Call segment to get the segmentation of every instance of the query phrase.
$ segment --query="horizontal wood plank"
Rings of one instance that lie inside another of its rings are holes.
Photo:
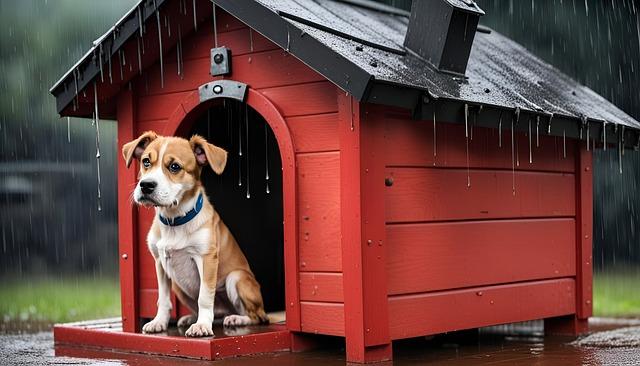
[[[386,219],[388,223],[509,218],[531,217],[566,217],[575,215],[575,187],[573,174],[559,173],[515,172],[515,195],[512,190],[514,175],[509,171],[497,171],[473,170],[469,172],[471,187],[467,186],[467,171],[463,169],[399,168],[387,168],[387,177],[393,178],[393,185],[386,188],[385,200],[386,206]]]
[[[462,290],[437,292],[426,294],[395,296],[389,297],[389,314],[391,339],[400,339],[473,328],[566,315],[575,313],[575,279],[556,279],[554,280],[527,282],[514,284],[474,288]]]
[[[466,143],[464,125],[447,123],[437,123],[435,150],[433,136],[433,121],[418,121],[408,118],[391,117],[386,119],[386,139],[387,143],[386,166],[412,166],[467,167]],[[547,136],[541,124],[538,137],[540,146],[536,146],[535,121],[533,121],[532,132],[532,163],[529,163],[529,137],[524,133],[516,133],[514,143],[514,160],[516,170],[575,172],[575,141],[567,138],[566,145],[567,155],[564,159],[562,138]],[[469,137],[469,167],[474,168],[512,169],[511,132],[506,120],[502,130],[502,147],[500,147],[500,134],[499,129],[473,128],[473,138]],[[471,136],[471,127],[468,132]]]
[[[337,87],[329,81],[303,84],[266,89],[262,89],[260,92],[270,99],[279,110],[284,117],[318,114],[337,112],[338,108],[337,103]]]
[[[301,271],[327,271],[340,272],[342,267],[340,240],[340,213],[339,162],[340,156],[338,152],[330,152],[328,153],[298,154],[296,158],[298,169],[298,190],[299,266]]]
[[[342,273],[333,272],[329,273],[317,272],[301,272],[299,277],[300,285],[300,299],[304,301],[327,302],[343,302],[343,278]]]
[[[280,49],[240,55],[232,54],[232,74],[224,76],[224,79],[229,79],[245,83],[254,89],[259,89],[313,82],[323,81],[323,77],[286,52]],[[144,96],[167,94],[195,90],[204,83],[219,79],[223,77],[212,77],[210,73],[210,58],[207,50],[206,57],[184,61],[184,73],[182,77],[177,74],[175,61],[171,57],[165,65],[164,87],[161,86],[161,81],[159,77],[149,78],[141,88]],[[159,75],[159,66],[155,65],[157,69],[151,68],[151,75]]]
[[[304,302],[301,302],[301,330],[308,333],[329,335],[344,336],[344,305],[340,303]]]
[[[390,295],[425,292],[466,287],[574,276],[576,272],[575,261],[575,219],[544,219],[540,220],[511,220],[395,225],[387,225],[387,258],[388,290]]]
[[[294,142],[294,148],[297,153],[309,152],[335,151],[339,150],[338,126],[338,113],[323,114],[295,117],[291,117],[286,120]]]

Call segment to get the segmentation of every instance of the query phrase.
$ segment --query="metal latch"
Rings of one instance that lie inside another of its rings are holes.
[[[231,50],[226,47],[211,48],[211,65],[210,72],[212,76],[216,76],[225,75],[231,73]]]

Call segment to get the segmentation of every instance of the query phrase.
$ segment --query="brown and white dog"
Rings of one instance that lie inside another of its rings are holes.
[[[124,145],[122,151],[128,168],[133,158],[140,161],[139,181],[133,193],[133,198],[139,205],[155,207],[156,214],[147,237],[148,247],[155,260],[155,266],[158,283],[158,309],[155,318],[143,326],[143,332],[148,333],[164,332],[167,328],[172,307],[170,295],[171,288],[180,301],[192,310],[192,314],[181,318],[178,322],[179,327],[190,326],[184,335],[191,337],[212,336],[214,316],[226,315],[222,325],[233,326],[267,323],[268,319],[264,309],[260,287],[253,274],[246,259],[233,236],[207,198],[200,178],[203,167],[209,165],[217,175],[223,172],[227,159],[227,152],[196,135],[189,140],[177,137],[158,136],[155,132],[149,130],[136,139]]]

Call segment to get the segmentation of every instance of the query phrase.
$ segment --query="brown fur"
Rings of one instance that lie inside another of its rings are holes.
[[[246,313],[253,323],[267,323],[268,319],[264,310],[260,287],[253,274],[245,257],[233,236],[204,194],[203,208],[197,216],[206,220],[199,226],[190,228],[186,235],[193,235],[208,227],[209,238],[207,249],[202,256],[202,268],[203,274],[201,280],[206,286],[206,296],[201,299],[191,297],[172,282],[171,288],[181,302],[187,306],[192,312],[197,313],[201,306],[213,306],[216,290],[232,271],[239,276],[236,283],[236,291]],[[149,167],[140,164],[139,177],[143,178],[147,172],[157,172],[159,167],[168,181],[192,188],[182,193],[180,200],[184,202],[190,202],[204,189],[200,180],[202,168],[207,165],[220,175],[226,164],[227,155],[226,151],[208,142],[203,138],[197,135],[188,140],[176,137],[158,136],[154,131],[147,131],[139,137],[123,146],[122,154],[128,166],[133,159],[141,160],[149,159]],[[158,219],[154,219],[149,236],[159,239],[162,235],[163,225]],[[163,215],[171,215],[178,209],[169,205],[158,208]],[[208,335],[206,330],[194,329],[192,336]],[[175,162],[182,168],[178,171],[172,171],[168,168]],[[151,252],[158,263],[158,253]],[[158,271],[159,275],[165,275],[161,267]],[[154,332],[163,327],[153,327]]]

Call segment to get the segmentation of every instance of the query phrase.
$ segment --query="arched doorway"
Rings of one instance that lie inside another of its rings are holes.
[[[224,97],[202,100],[198,92],[189,93],[174,111],[162,134],[188,137],[195,133],[207,137],[209,141],[227,150],[229,154],[226,170],[220,177],[208,172],[203,177],[207,192],[213,204],[238,241],[261,285],[267,311],[286,310],[287,329],[300,330],[299,295],[297,265],[297,222],[295,198],[295,158],[291,136],[284,120],[272,103],[258,92],[249,88],[243,101]],[[243,155],[239,156],[241,142]],[[268,170],[269,180],[265,179]]]

